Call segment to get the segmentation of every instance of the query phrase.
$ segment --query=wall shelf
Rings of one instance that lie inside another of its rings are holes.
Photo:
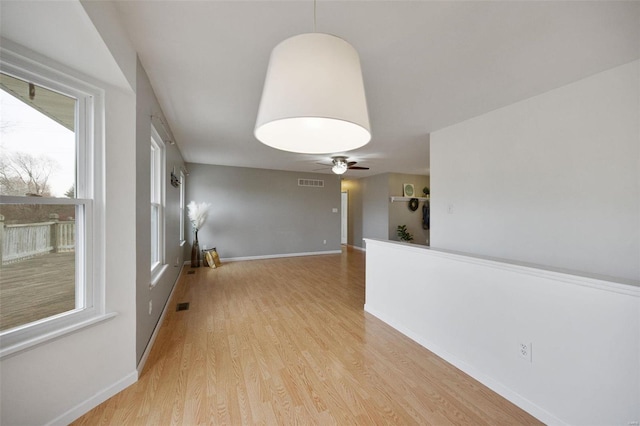
[[[430,198],[420,197],[407,197],[395,196],[391,196],[390,198],[390,202],[407,202],[411,200],[412,198],[416,198],[419,202],[423,202],[429,200],[430,200]]]

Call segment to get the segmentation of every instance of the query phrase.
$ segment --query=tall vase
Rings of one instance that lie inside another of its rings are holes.
[[[200,267],[200,252],[198,239],[197,230],[195,232],[195,236],[194,241],[192,245],[191,262],[191,266],[192,268],[196,267]]]

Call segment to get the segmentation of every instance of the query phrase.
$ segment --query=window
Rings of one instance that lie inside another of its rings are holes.
[[[180,200],[179,211],[180,225],[179,223],[180,228],[179,235],[180,245],[183,245],[185,242],[185,182],[185,176],[184,171],[180,170]]]
[[[150,191],[151,231],[151,267],[152,285],[154,285],[163,269],[164,263],[164,204],[165,182],[164,166],[165,146],[160,136],[153,126],[151,127],[150,160]]]
[[[98,271],[102,270],[101,229],[103,206],[97,203],[103,193],[100,177],[101,128],[102,92],[67,75],[3,49],[0,73],[0,100],[2,112],[0,116],[0,238],[0,355],[4,356],[110,316],[104,315],[103,280]]]

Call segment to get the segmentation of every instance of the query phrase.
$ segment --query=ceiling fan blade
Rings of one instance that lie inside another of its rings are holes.
[[[355,166],[351,166],[347,168],[350,170],[368,170],[371,168],[367,167]]]
[[[351,162],[347,162],[347,166],[350,167],[358,163],[355,161],[349,161]]]

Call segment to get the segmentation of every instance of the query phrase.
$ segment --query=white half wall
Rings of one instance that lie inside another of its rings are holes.
[[[640,287],[462,255],[444,252],[415,245],[366,239],[366,310],[478,380],[547,424],[600,425],[636,425],[640,418]],[[532,351],[532,362],[519,357],[520,342],[530,344]]]
[[[528,262],[627,279],[640,280],[640,61],[635,61],[431,134],[431,181],[432,185],[431,218],[431,246]]]

